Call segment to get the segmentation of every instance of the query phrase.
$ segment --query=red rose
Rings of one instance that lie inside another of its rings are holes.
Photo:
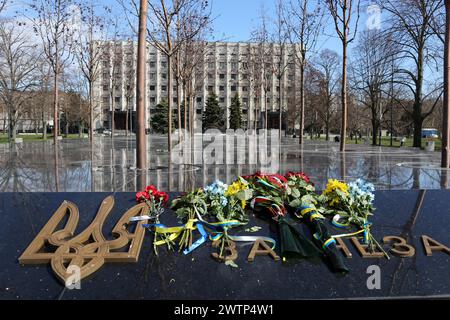
[[[146,199],[150,199],[150,197],[148,193],[146,192],[137,192],[136,195],[136,201],[139,202],[143,202],[145,198]]]

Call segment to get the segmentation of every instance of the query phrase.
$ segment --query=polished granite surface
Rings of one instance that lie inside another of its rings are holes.
[[[179,164],[167,165],[167,145],[166,136],[148,136],[150,168],[145,175],[145,183],[154,184],[161,189],[172,191],[182,191],[202,186],[219,179],[229,183],[239,175],[252,173],[257,170],[268,171],[303,171],[310,175],[319,189],[323,188],[328,178],[338,178],[350,181],[360,177],[373,182],[378,190],[405,189],[448,189],[448,170],[439,169],[440,159],[440,152],[426,152],[415,148],[377,147],[362,144],[348,145],[346,153],[339,153],[339,143],[311,140],[307,140],[302,148],[294,138],[284,138],[279,149],[279,160],[275,169],[271,170],[245,160],[243,164]],[[91,191],[100,192],[135,191],[138,185],[137,178],[139,172],[135,167],[135,142],[134,137],[117,136],[113,141],[108,137],[96,137],[92,147],[87,140],[62,140],[56,153],[51,141],[45,142],[29,142],[11,148],[6,144],[0,144],[0,191],[33,192],[57,191],[62,192],[82,192]],[[234,153],[253,154],[241,146],[235,145]]]
[[[98,271],[81,282],[81,290],[67,290],[55,277],[49,265],[21,266],[18,262],[18,258],[58,207],[63,200],[70,200],[79,206],[80,218],[77,233],[84,229],[93,218],[102,200],[109,195],[114,195],[116,204],[102,231],[107,238],[111,238],[110,230],[122,214],[135,204],[134,193],[128,192],[62,193],[0,193],[0,294],[0,299],[229,299],[286,299],[309,298],[353,298],[450,297],[450,255],[443,252],[434,252],[431,257],[426,255],[420,239],[421,235],[427,235],[450,247],[450,234],[447,229],[450,224],[450,190],[393,190],[395,191],[376,191],[375,205],[377,209],[373,218],[372,232],[379,241],[386,235],[403,236],[417,251],[412,258],[401,258],[391,255],[391,259],[362,259],[349,240],[344,240],[353,254],[353,258],[345,260],[351,271],[345,276],[334,274],[325,263],[305,261],[274,262],[270,257],[256,257],[253,263],[247,262],[246,258],[250,249],[250,243],[238,243],[237,269],[217,262],[211,258],[211,244],[207,243],[188,256],[160,249],[158,257],[152,251],[150,233],[146,234],[138,263],[117,264],[107,263]],[[381,272],[381,289],[368,290],[366,283],[368,278],[367,269],[369,265],[379,265]],[[277,238],[277,228],[271,223],[251,216],[250,226],[257,225],[263,227],[257,234]],[[167,211],[161,220],[169,225],[176,223],[173,212]],[[233,234],[247,234],[242,230],[233,230]],[[308,236],[308,230],[300,226]],[[71,179],[77,179],[76,173]]]

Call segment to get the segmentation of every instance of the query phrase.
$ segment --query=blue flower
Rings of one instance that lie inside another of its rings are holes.
[[[216,180],[215,182],[204,188],[204,191],[207,193],[214,195],[220,195],[220,196],[224,195],[225,191],[228,187],[228,186],[229,185],[225,184],[219,180]]]
[[[352,197],[356,200],[359,198],[361,199],[365,199],[371,202],[374,200],[374,196],[373,192],[375,189],[374,185],[371,183],[366,182],[362,179],[358,179],[354,182],[349,183],[349,192]]]

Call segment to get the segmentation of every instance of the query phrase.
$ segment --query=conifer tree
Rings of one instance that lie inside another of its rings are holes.
[[[202,118],[202,128],[204,132],[209,129],[222,129],[224,125],[223,111],[219,105],[217,97],[213,92],[208,97],[205,105],[205,109]]]
[[[242,127],[242,116],[241,105],[239,97],[240,96],[236,93],[232,100],[230,108],[229,127],[234,130],[243,128]]]

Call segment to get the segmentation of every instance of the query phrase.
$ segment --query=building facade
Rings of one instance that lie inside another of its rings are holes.
[[[198,131],[201,126],[201,116],[209,93],[215,93],[222,108],[227,129],[229,125],[229,108],[233,97],[238,94],[240,98],[244,123],[244,128],[264,128],[266,113],[268,117],[269,128],[278,128],[278,121],[280,106],[283,113],[283,124],[293,128],[298,121],[297,105],[299,100],[299,65],[297,57],[297,46],[289,44],[272,44],[212,42],[202,44],[202,50],[195,50],[196,57],[191,57],[187,54],[179,54],[187,57],[185,61],[196,60],[190,79],[193,94],[190,100],[194,107],[194,128]],[[135,129],[135,96],[137,43],[130,41],[103,41],[96,43],[96,50],[101,50],[98,76],[94,84],[93,94],[96,101],[95,128],[110,128],[114,124],[114,129]],[[152,112],[158,103],[167,99],[168,73],[166,56],[149,44],[147,48],[146,81],[146,127],[150,129],[150,120]],[[177,98],[176,71],[174,62],[173,96],[174,115],[177,107],[177,99],[184,101],[183,93]],[[112,116],[114,108],[114,120]]]

